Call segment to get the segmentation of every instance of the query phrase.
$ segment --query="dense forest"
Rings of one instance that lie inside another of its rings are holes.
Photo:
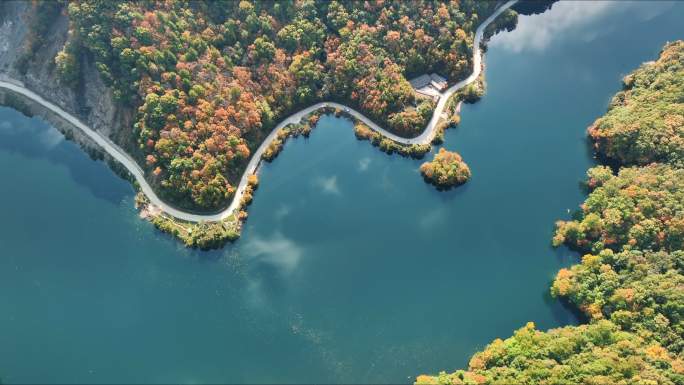
[[[420,384],[533,384],[666,384],[681,383],[683,379],[684,362],[657,344],[650,345],[643,338],[622,330],[610,321],[603,320],[588,325],[563,327],[545,332],[536,330],[534,324],[530,323],[515,332],[513,336],[505,340],[496,340],[471,358],[468,371],[460,370],[450,374],[442,373],[438,376],[419,376],[416,382]]]
[[[587,186],[593,189],[582,206],[577,220],[566,222],[558,222],[558,227],[554,241],[555,245],[564,244],[584,252],[598,252],[606,248],[618,251],[625,249],[640,249],[672,251],[684,249],[684,170],[661,164],[653,164],[643,167],[634,167],[622,168],[615,177],[606,166],[589,169]]]
[[[64,84],[76,87],[80,80],[80,64],[84,58],[95,63],[103,80],[112,88],[116,102],[137,112],[133,131],[135,148],[127,148],[145,167],[149,179],[156,185],[162,197],[181,207],[202,211],[213,211],[225,206],[252,152],[279,120],[298,109],[321,100],[338,100],[361,110],[368,116],[398,135],[414,136],[425,126],[434,107],[432,99],[417,97],[407,79],[423,73],[438,72],[455,82],[471,72],[474,30],[497,6],[497,2],[415,0],[410,2],[388,1],[308,0],[199,2],[177,1],[155,2],[113,2],[101,0],[81,0],[67,3],[63,10],[69,17],[70,27],[68,40],[55,59],[56,67]],[[515,25],[515,13],[510,11],[492,30]]]
[[[613,99],[607,113],[587,130],[601,159],[608,160],[617,170],[602,166],[589,169],[586,185],[589,194],[573,221],[559,221],[553,243],[557,246],[564,244],[585,254],[580,264],[558,271],[550,293],[578,307],[587,317],[590,324],[538,331],[531,322],[506,340],[498,339],[471,358],[468,369],[434,376],[418,376],[417,383],[468,384],[490,383],[547,384],[577,383],[598,384],[684,384],[684,171],[681,157],[684,128],[684,70],[684,41],[666,45],[657,61],[645,64],[624,79],[624,88]]]
[[[684,42],[680,41],[667,46],[657,61],[645,64],[623,79],[623,91],[617,93],[612,99],[608,113],[599,119],[590,127],[589,132],[599,152],[609,159],[624,164],[643,165],[653,162],[663,162],[684,167],[684,105],[682,97],[684,93]]]

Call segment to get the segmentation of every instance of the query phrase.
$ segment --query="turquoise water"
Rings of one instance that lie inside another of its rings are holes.
[[[325,116],[310,138],[292,140],[274,163],[266,165],[241,240],[214,253],[188,250],[137,217],[132,188],[100,162],[95,162],[44,122],[0,107],[0,327],[0,375],[4,382],[254,382],[409,382],[417,374],[465,366],[470,355],[494,338],[507,336],[530,320],[542,329],[578,322],[573,315],[546,294],[557,269],[574,262],[576,255],[549,247],[554,221],[565,218],[584,198],[577,185],[592,162],[585,140],[585,127],[602,114],[621,77],[642,62],[654,59],[664,42],[684,37],[684,4],[561,3],[545,14],[521,18],[519,30],[493,38],[487,58],[488,93],[478,104],[463,107],[462,125],[447,132],[446,148],[460,152],[473,170],[473,180],[457,189],[441,193],[423,182],[417,170],[421,162],[388,155],[354,138],[350,121]]]

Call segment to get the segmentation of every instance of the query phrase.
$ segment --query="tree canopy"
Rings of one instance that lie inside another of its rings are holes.
[[[358,108],[396,134],[413,136],[427,124],[433,104],[430,100],[418,99],[406,78],[420,73],[439,72],[456,82],[471,71],[474,30],[496,7],[496,2],[462,1],[316,1],[128,2],[81,0],[69,3],[66,11],[70,21],[70,38],[56,59],[57,67],[67,85],[78,82],[78,57],[83,54],[94,60],[103,80],[111,87],[117,100],[138,112],[134,129],[136,147],[129,149],[145,167],[148,175],[163,197],[182,207],[210,211],[224,206],[251,154],[278,121],[298,109],[320,100],[339,100]],[[516,18],[508,16],[504,21],[509,28]]]
[[[679,167],[684,167],[684,40],[665,45],[657,61],[646,63],[623,79],[623,89],[613,97],[607,113],[596,121],[589,129],[589,134],[600,154],[621,164],[636,165],[643,165],[653,162],[659,162],[675,164]]]
[[[439,152],[435,155],[432,161],[423,163],[420,168],[421,173],[427,181],[434,184],[439,187],[449,187],[464,184],[471,177],[471,172],[468,166],[462,159],[458,153],[448,151],[444,148],[440,148]]]
[[[588,186],[593,189],[581,207],[578,219],[566,222],[558,221],[556,234],[553,241],[555,245],[565,244],[582,251],[598,251],[608,248],[618,251],[625,249],[663,250],[670,251],[679,250],[684,247],[684,169],[679,169],[663,164],[654,164],[644,167],[634,167],[622,168],[617,175],[612,175],[611,170],[603,165],[589,170]]]
[[[616,253],[607,249],[596,255],[587,254],[582,259],[582,263],[559,271],[552,287],[552,293],[556,296],[566,297],[593,320],[608,319],[623,329],[634,333],[649,341],[654,341],[680,356],[684,349],[684,270],[684,251],[679,250],[671,253],[632,250]]]
[[[513,336],[505,340],[497,339],[471,358],[468,370],[462,370],[449,374],[443,372],[436,376],[418,376],[416,384],[530,384],[681,384],[684,380],[684,362],[656,343],[650,344],[638,336],[624,331],[609,321],[603,320],[592,324],[553,329],[546,332],[536,330],[532,322],[515,332]]]

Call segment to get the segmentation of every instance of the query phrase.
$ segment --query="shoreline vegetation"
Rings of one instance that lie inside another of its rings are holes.
[[[309,102],[336,95],[339,100],[363,111],[390,129],[386,132],[356,111],[336,112],[353,118],[357,138],[368,140],[385,152],[420,158],[431,149],[431,143],[443,143],[443,130],[459,122],[458,109],[461,93],[448,90],[444,106],[437,107],[430,98],[418,98],[404,77],[416,73],[417,69],[444,70],[453,81],[463,78],[468,71],[480,73],[480,40],[502,29],[513,29],[517,13],[508,10],[512,1],[497,10],[493,3],[436,5],[425,3],[426,8],[440,17],[430,20],[418,15],[401,15],[409,10],[390,5],[359,15],[348,14],[350,4],[331,3],[287,5],[287,12],[280,6],[243,1],[234,4],[237,13],[272,21],[296,19],[295,24],[285,26],[277,33],[261,25],[246,35],[235,35],[248,25],[223,13],[226,23],[220,26],[208,11],[217,11],[214,6],[176,9],[179,5],[167,4],[159,8],[138,4],[134,8],[88,1],[70,4],[61,11],[69,16],[70,27],[69,38],[55,59],[56,69],[66,86],[78,88],[79,58],[94,60],[104,82],[113,89],[118,105],[138,108],[134,132],[139,135],[138,148],[127,149],[151,186],[138,186],[159,193],[159,197],[195,217],[210,212],[239,193],[241,199],[230,204],[230,213],[214,221],[196,222],[165,214],[145,198],[137,199],[143,215],[163,231],[169,231],[190,247],[215,248],[237,238],[255,187],[245,181],[249,173],[256,173],[261,160],[272,161],[280,151],[287,137],[307,133],[315,122],[305,121],[300,128],[287,126],[275,133],[254,166],[248,161],[266,132],[287,113]],[[427,61],[414,69],[401,44],[416,45],[409,37],[415,34],[430,42],[435,40],[434,34],[449,44],[454,57],[447,61],[437,49],[410,53]],[[426,144],[394,135],[413,136],[412,127],[423,127],[430,119],[433,108],[437,124]],[[319,40],[302,45],[288,45],[294,31],[291,27],[317,31]],[[379,26],[376,12],[399,14],[392,24]],[[321,8],[325,8],[325,18],[340,17],[347,23],[321,23]],[[298,71],[305,71],[308,76],[325,73],[326,78],[311,84]],[[30,47],[40,46],[43,37],[39,33],[30,35]],[[32,4],[37,18],[47,11],[41,2]],[[205,27],[195,39],[179,32]],[[356,60],[364,61],[363,70],[344,67]],[[431,22],[446,26],[455,36],[447,35]],[[347,55],[354,46],[367,56]],[[239,186],[233,186],[242,168],[246,170]],[[274,94],[276,85],[293,94]],[[397,46],[390,44],[397,35],[392,28],[399,28]],[[478,14],[492,14],[481,23]],[[307,87],[308,97],[301,98],[302,87]],[[21,59],[30,63],[32,51]],[[381,72],[364,73],[375,67]],[[270,40],[260,35],[274,35]],[[285,78],[272,78],[281,73]]]
[[[0,104],[14,109],[29,117],[39,117],[47,121],[64,135],[65,139],[77,142],[89,155],[91,159],[105,161],[116,174],[132,183],[136,193],[135,204],[140,213],[140,217],[149,221],[159,230],[179,239],[185,246],[205,250],[220,248],[226,244],[239,238],[243,222],[248,218],[247,208],[252,202],[254,192],[258,185],[258,176],[256,172],[248,175],[246,185],[236,210],[233,214],[219,220],[193,222],[174,217],[164,212],[150,202],[149,198],[141,191],[141,187],[127,169],[85,136],[70,122],[34,100],[25,96],[0,87]],[[262,161],[271,162],[278,156],[289,138],[301,136],[308,137],[322,115],[332,115],[345,118],[354,122],[354,132],[358,140],[367,140],[382,151],[390,155],[395,153],[405,157],[421,159],[432,149],[432,143],[424,144],[404,144],[387,137],[370,127],[343,108],[327,106],[307,114],[297,123],[290,123],[275,132],[275,136],[259,159],[256,170]],[[450,123],[443,126],[442,130],[457,125],[460,120],[458,100],[453,107],[445,108],[446,113],[453,114],[442,120]]]
[[[417,376],[416,384],[547,384],[568,383],[607,384],[684,384],[684,170],[682,163],[684,120],[682,97],[684,93],[684,40],[666,44],[656,61],[646,63],[623,79],[623,90],[615,95],[606,113],[587,129],[599,159],[610,165],[599,165],[588,170],[585,186],[589,194],[572,221],[558,221],[552,243],[555,247],[564,245],[583,254],[581,263],[559,270],[550,289],[551,295],[575,307],[585,316],[588,324],[539,331],[532,321],[505,340],[497,339],[471,357],[467,370]]]
[[[419,97],[406,79],[423,73],[438,72],[455,83],[478,68],[480,38],[502,29],[512,29],[516,21],[515,11],[507,12],[485,31],[497,9],[496,2],[421,3],[414,7],[403,7],[398,3],[359,4],[341,1],[317,1],[289,3],[240,1],[221,3],[137,3],[121,4],[82,0],[63,8],[69,20],[69,37],[54,62],[64,85],[78,87],[79,59],[85,56],[94,61],[102,79],[113,91],[116,102],[125,108],[137,110],[133,133],[137,138],[134,147],[126,149],[141,165],[160,197],[180,208],[197,212],[216,212],[235,194],[240,170],[245,168],[251,156],[280,120],[305,106],[325,100],[338,102],[361,112],[396,136],[404,138],[417,136],[430,120],[432,111],[441,112],[432,99]],[[37,8],[47,8],[39,2]]]
[[[258,174],[248,175],[248,182],[237,210],[234,214],[220,220],[195,222],[179,219],[165,213],[151,203],[129,171],[97,146],[79,133],[72,124],[33,100],[0,87],[0,104],[14,109],[29,117],[39,117],[47,121],[64,135],[65,139],[75,141],[84,149],[91,159],[105,161],[116,174],[132,183],[136,191],[135,204],[140,213],[140,217],[149,221],[159,230],[176,238],[188,247],[209,250],[223,247],[227,243],[239,239],[243,222],[248,218],[247,208],[252,202],[254,193],[258,186]],[[272,162],[280,153],[289,138],[301,136],[308,137],[317,124],[321,116],[328,115],[350,119],[354,124],[354,133],[358,140],[367,140],[382,151],[390,155],[395,153],[402,156],[421,160],[432,148],[432,144],[404,144],[395,141],[370,128],[363,122],[341,108],[327,107],[308,114],[298,123],[292,123],[279,130],[262,155],[260,161]],[[445,121],[452,123],[445,125],[443,129],[457,125],[460,120],[459,109],[455,107],[444,109],[451,114]]]
[[[219,221],[207,222],[195,222],[183,221],[165,214],[149,204],[149,201],[143,193],[137,193],[136,198],[136,207],[140,210],[141,216],[155,225],[160,231],[170,234],[183,242],[187,247],[198,248],[202,250],[207,250],[221,248],[227,243],[237,240],[240,236],[242,224],[248,217],[247,208],[253,201],[253,195],[259,185],[258,173],[248,175],[248,182],[241,199],[237,213]],[[301,136],[308,137],[322,115],[332,114],[341,115],[341,109],[326,108],[322,113],[313,112],[303,118],[301,122],[288,125],[278,131],[275,139],[271,141],[266,150],[261,157],[261,161],[271,162],[279,155],[288,139]]]
[[[165,214],[153,206],[141,191],[136,196],[136,207],[140,212],[140,216],[150,221],[161,231],[169,234],[181,240],[187,247],[198,248],[202,250],[209,250],[223,247],[227,243],[237,240],[240,236],[242,224],[248,217],[247,207],[252,203],[254,193],[258,186],[258,174],[249,174],[248,184],[243,194],[237,213],[219,221],[196,222],[184,221]],[[290,124],[278,130],[276,135],[261,155],[260,162],[273,162],[281,152],[289,138],[308,137],[313,130],[322,116],[331,115],[348,119],[354,122],[354,133],[358,140],[366,140],[379,149],[389,155],[395,154],[416,159],[422,159],[432,148],[432,144],[405,144],[397,142],[368,127],[365,123],[339,108],[327,107],[321,110],[313,112],[303,117],[301,122]],[[446,121],[455,122],[461,121],[457,115]]]
[[[354,133],[357,139],[369,141],[373,146],[377,147],[382,151],[388,154],[396,153],[400,155],[417,159],[421,159],[425,154],[431,150],[431,144],[403,144],[386,137],[369,127],[364,123],[360,121],[356,121],[354,125]]]

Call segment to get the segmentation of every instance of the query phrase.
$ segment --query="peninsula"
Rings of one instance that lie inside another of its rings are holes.
[[[243,39],[234,34],[240,20],[227,18],[223,24],[211,24],[211,7],[188,10],[205,17],[201,36],[177,36],[171,29],[191,20],[179,15],[178,5],[138,10],[87,2],[70,5],[67,10],[71,34],[55,59],[62,83],[78,87],[78,55],[86,51],[94,55],[100,74],[114,91],[113,95],[124,110],[140,103],[133,132],[139,138],[126,149],[10,76],[0,74],[0,87],[40,105],[84,134],[131,175],[144,195],[139,200],[146,213],[159,228],[170,231],[191,246],[215,247],[239,235],[240,221],[245,218],[245,195],[250,195],[264,154],[287,129],[319,110],[337,110],[364,124],[399,148],[416,147],[414,152],[425,153],[435,138],[452,120],[459,91],[477,80],[482,70],[481,46],[487,33],[509,26],[516,20],[510,14],[498,25],[494,21],[517,1],[512,0],[494,8],[490,2],[460,7],[443,5],[432,10],[442,25],[417,26],[429,22],[413,14],[400,15],[407,10],[391,5],[383,12],[395,12],[392,23],[366,15],[356,22],[342,3],[319,3],[316,9],[291,9],[295,19],[277,32],[266,29],[245,39],[253,42],[243,58],[235,57]],[[439,68],[457,79],[469,70],[469,74],[432,98],[419,97],[402,74],[428,69]],[[455,34],[454,40],[444,42],[454,48],[455,60],[445,52],[445,57],[422,57],[423,65],[411,64],[422,56],[404,57],[399,45],[414,34],[431,43],[444,31]],[[235,11],[245,16],[279,20],[284,10],[276,4],[269,10],[242,0]],[[368,50],[366,59],[375,61],[380,73],[359,71],[351,55],[351,48]],[[253,77],[268,69],[286,72],[291,79],[270,79],[276,83],[257,87]],[[293,113],[270,128],[271,124],[286,112],[315,99],[327,99]],[[305,45],[295,37],[308,27],[320,38]],[[310,76],[324,68],[324,63],[332,73],[312,86]],[[274,94],[280,88],[296,93],[298,102],[293,103],[291,96]],[[107,35],[94,40],[92,31],[106,25]],[[366,84],[370,80],[387,76],[386,86]],[[36,17],[46,14],[48,5],[38,2]],[[469,37],[466,31],[474,27],[481,13],[488,14]],[[138,74],[131,79],[113,77],[112,72]],[[40,44],[40,36],[30,36],[30,48]],[[325,64],[320,57],[324,49],[329,50]],[[211,77],[224,80],[219,84],[208,82]],[[131,92],[131,84],[138,84],[138,93]],[[370,49],[379,43],[383,53]],[[395,31],[387,25],[403,28],[404,32]],[[266,37],[269,33],[274,35],[272,43]],[[190,50],[181,55],[183,45]],[[333,35],[325,37],[327,27]],[[375,41],[384,34],[383,43]],[[258,74],[250,74],[250,65]],[[259,91],[267,99],[258,99]],[[350,106],[334,101],[345,100]],[[392,62],[392,57],[405,66]],[[223,74],[222,68],[233,75]]]

